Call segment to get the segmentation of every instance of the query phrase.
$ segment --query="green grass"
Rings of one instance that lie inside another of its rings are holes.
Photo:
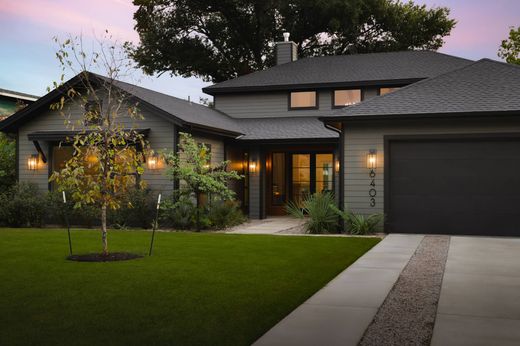
[[[0,345],[245,345],[250,344],[379,241],[373,238],[310,237],[181,233],[156,233],[154,256],[131,261],[104,263],[80,263],[65,260],[68,250],[66,230],[26,230],[0,229]],[[110,250],[146,253],[151,233],[138,231],[113,231],[109,233]],[[74,253],[97,252],[100,248],[100,233],[93,231],[72,231]]]

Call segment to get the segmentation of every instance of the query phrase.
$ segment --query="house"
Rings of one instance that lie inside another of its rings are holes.
[[[520,115],[520,68],[489,60],[473,61],[430,51],[414,51],[306,58],[298,59],[295,43],[287,40],[276,44],[276,66],[207,87],[202,90],[214,97],[214,109],[119,81],[118,86],[138,99],[145,118],[138,125],[147,135],[153,149],[176,149],[179,132],[191,132],[199,142],[209,143],[213,161],[231,160],[231,167],[246,177],[232,186],[252,219],[285,214],[284,205],[290,200],[298,202],[310,192],[333,191],[340,206],[365,214],[383,212],[387,215],[385,230],[389,232],[520,235],[520,212],[516,211],[520,196],[520,123],[515,116]],[[67,134],[61,118],[47,106],[60,96],[60,90],[55,90],[25,109],[0,123],[0,130],[16,134],[18,138],[18,175],[20,180],[37,182],[41,189],[52,189],[48,182],[49,174],[64,160],[58,144]],[[163,166],[146,167],[144,177],[152,189],[166,193],[175,187],[164,175]],[[37,152],[42,159],[36,169],[29,169],[26,161]],[[74,114],[79,118],[84,110],[77,109]]]
[[[22,107],[31,103],[37,100],[39,96],[37,96],[0,88],[0,121],[4,119],[17,111],[17,108]]]

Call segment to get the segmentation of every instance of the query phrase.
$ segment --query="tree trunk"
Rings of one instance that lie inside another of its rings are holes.
[[[107,208],[106,203],[103,203],[101,211],[101,221],[102,235],[103,251],[103,255],[106,256],[108,255],[107,231],[107,224],[106,220],[107,212]]]

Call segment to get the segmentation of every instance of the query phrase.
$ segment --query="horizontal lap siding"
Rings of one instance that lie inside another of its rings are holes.
[[[232,117],[239,118],[259,118],[282,117],[330,116],[332,112],[338,111],[332,105],[332,94],[333,90],[318,90],[319,105],[319,109],[313,110],[289,110],[289,91],[243,94],[215,95],[215,107],[219,110],[226,113]],[[364,99],[368,99],[377,95],[379,88],[364,88]]]
[[[31,171],[27,169],[27,159],[33,154],[37,154],[33,142],[28,140],[27,135],[32,132],[41,131],[55,131],[68,130],[64,123],[64,118],[56,111],[47,110],[22,126],[19,130],[19,180],[22,182],[33,182],[37,184],[42,191],[48,189],[48,164],[43,165],[36,171]],[[136,128],[150,128],[149,139],[151,147],[155,150],[174,150],[174,125],[170,122],[146,110],[141,110],[145,120],[133,120],[128,117],[121,117],[120,121],[127,126],[133,125]],[[171,192],[173,184],[164,173],[164,169],[153,171],[146,170],[142,178],[147,182],[148,187],[157,191]],[[65,108],[65,114],[70,115],[72,121],[76,121],[82,118],[83,114],[83,109],[75,104]],[[49,157],[49,147],[46,142],[40,141],[40,144],[48,159]]]
[[[519,120],[504,119],[498,120],[493,121],[477,120],[453,120],[449,122],[443,121],[430,121],[384,124],[367,123],[366,125],[354,125],[344,124],[345,145],[344,150],[344,199],[345,207],[353,211],[365,214],[378,213],[384,213],[384,136],[399,135],[477,134],[486,133],[505,133],[520,132],[520,124]],[[370,185],[369,171],[366,167],[366,156],[370,149],[377,149],[377,165],[375,182],[377,191],[375,207],[369,207],[370,199],[369,194]]]
[[[199,136],[193,136],[194,140],[198,143],[203,143],[210,146],[211,148],[211,163],[212,165],[216,165],[224,161],[224,142],[221,140],[210,138]]]

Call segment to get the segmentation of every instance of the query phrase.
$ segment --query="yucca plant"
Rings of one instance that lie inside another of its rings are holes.
[[[363,235],[373,233],[375,232],[377,227],[384,219],[384,214],[372,214],[368,215],[358,214],[348,210],[344,211],[334,208],[337,214],[345,221],[345,225],[348,233],[356,235]]]
[[[293,216],[305,220],[304,225],[307,232],[315,234],[320,233],[329,233],[334,232],[338,229],[339,220],[338,216],[334,209],[335,207],[334,195],[330,193],[315,193],[304,198],[300,206],[291,200],[286,206],[286,211]]]

